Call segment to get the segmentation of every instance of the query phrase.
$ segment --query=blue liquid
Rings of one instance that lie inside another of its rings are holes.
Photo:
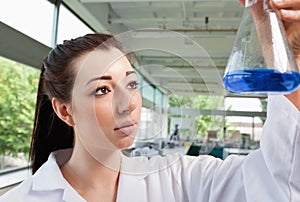
[[[255,69],[238,70],[236,71],[230,72],[224,76],[223,81],[225,87],[229,92],[234,93],[248,93],[255,92],[263,93],[270,92],[290,92],[296,89],[300,82],[300,74],[295,71],[289,71],[282,73],[276,70],[272,69],[267,69],[257,68]]]

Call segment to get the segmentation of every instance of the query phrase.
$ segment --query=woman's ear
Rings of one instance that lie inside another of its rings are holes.
[[[68,104],[62,102],[56,98],[54,98],[56,97],[52,98],[52,106],[57,116],[68,125],[72,127],[72,126],[76,125],[75,124],[72,117],[71,110],[71,106]]]

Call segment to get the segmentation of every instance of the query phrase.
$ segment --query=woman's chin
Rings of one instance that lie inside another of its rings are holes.
[[[129,147],[133,144],[134,140],[134,137],[127,136],[129,137],[123,138],[123,139],[119,141],[114,144],[115,145],[117,149],[125,149]]]

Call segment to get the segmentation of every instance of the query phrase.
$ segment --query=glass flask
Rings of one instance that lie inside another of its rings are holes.
[[[237,33],[232,51],[227,64],[224,75],[223,80],[224,85],[227,90],[232,93],[251,94],[277,94],[290,92],[296,89],[300,82],[300,77],[298,68],[292,51],[289,45],[283,24],[278,16],[278,11],[269,9],[263,3],[260,15],[256,15],[255,22],[250,7],[256,2],[246,1],[246,6],[244,11],[242,20]]]

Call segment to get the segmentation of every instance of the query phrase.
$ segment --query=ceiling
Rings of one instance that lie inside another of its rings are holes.
[[[192,1],[186,0],[182,1],[158,0],[147,1],[141,0],[113,0],[109,1],[103,0],[62,0],[63,4],[78,16],[94,30],[99,32],[103,32],[116,34],[123,43],[125,47],[135,51],[140,60],[140,64],[137,68],[146,78],[149,82],[161,89],[164,93],[190,96],[195,94],[216,95],[228,95],[223,86],[222,78],[233,44],[234,40],[242,15],[243,9],[236,0],[204,0]]]

